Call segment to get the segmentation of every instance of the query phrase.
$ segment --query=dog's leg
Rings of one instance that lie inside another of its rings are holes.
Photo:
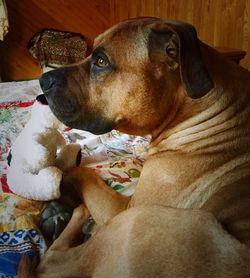
[[[189,277],[212,277],[231,278],[250,277],[250,250],[226,232],[212,214],[203,211],[178,209],[156,206],[141,206],[136,208],[132,208],[118,215],[107,224],[100,228],[96,234],[87,242],[78,246],[64,251],[52,250],[45,255],[37,269],[38,278],[61,277],[117,277],[121,278],[142,277],[176,278]]]
[[[63,182],[62,186],[73,186],[79,193],[83,201],[97,225],[102,225],[119,213],[127,208],[128,203],[130,198],[123,196],[111,188],[106,185],[106,184],[93,170],[86,167],[76,167],[65,173],[63,177]]]

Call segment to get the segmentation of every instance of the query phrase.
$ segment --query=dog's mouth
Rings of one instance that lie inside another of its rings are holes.
[[[83,93],[83,90],[78,88],[78,84],[72,83],[73,81],[69,77],[72,73],[73,67],[59,69],[43,74],[40,79],[40,85],[45,95],[40,97],[40,101],[43,103],[47,102],[52,112],[56,117],[57,119],[70,128],[74,128],[88,131],[95,134],[104,134],[114,129],[115,125],[110,119],[106,118],[102,111],[90,104],[89,105],[87,93]]]
[[[64,102],[62,105],[58,105],[53,102],[49,101],[48,100],[48,104],[51,110],[55,115],[59,117],[63,117],[67,115],[72,115],[76,114],[77,109],[75,107],[72,103],[68,102]]]
[[[70,128],[74,128],[76,129],[88,131],[94,134],[98,135],[106,133],[114,129],[116,125],[111,121],[107,119],[102,115],[100,111],[94,111],[94,109],[84,109],[77,104],[71,101],[63,99],[63,103],[58,101],[57,103],[49,98],[47,98],[48,104],[52,112],[57,118],[57,119]]]
[[[64,102],[63,105],[55,105],[53,101],[47,100],[46,96],[43,94],[39,95],[38,95],[36,99],[41,105],[48,105],[53,113],[57,118],[61,118],[66,116],[67,115],[71,117],[73,116],[76,110],[75,109],[71,103]]]
[[[70,128],[76,128],[76,123],[80,117],[79,109],[78,109],[71,103],[64,102],[62,103],[55,103],[49,99],[48,100],[48,104],[52,112],[56,117],[57,119]]]
[[[88,131],[94,134],[98,135],[102,134],[107,133],[114,129],[115,127],[113,123],[104,118],[97,118],[99,117],[93,114],[90,116],[91,115],[79,115],[72,117],[70,117],[64,116],[64,118],[60,120],[66,125],[71,128]],[[88,118],[92,118],[89,121]]]

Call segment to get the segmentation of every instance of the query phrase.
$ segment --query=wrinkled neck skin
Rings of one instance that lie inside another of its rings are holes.
[[[149,152],[149,156],[160,152],[172,152],[205,154],[231,151],[235,148],[239,149],[238,142],[249,144],[247,138],[250,132],[248,121],[250,112],[249,103],[250,92],[247,94],[245,88],[250,88],[250,82],[249,73],[245,70],[240,68],[232,62],[229,62],[208,46],[202,44],[202,49],[206,49],[206,55],[204,58],[208,70],[214,81],[214,88],[208,93],[200,99],[192,99],[187,96],[183,87],[180,87],[178,93],[183,95],[182,99],[176,108],[170,112],[172,121],[166,118],[162,125],[152,132],[152,140]],[[227,140],[223,139],[222,143],[220,138],[223,133]],[[241,125],[244,125],[244,130],[242,131]],[[242,146],[245,150],[246,146]]]
[[[249,73],[232,62],[228,62],[216,52],[205,45],[206,51],[205,61],[209,72],[214,81],[214,88],[204,96],[198,99],[189,98],[183,88],[180,87],[178,92],[182,97],[173,111],[169,111],[171,122],[167,116],[163,124],[152,132],[152,139],[148,154],[135,192],[129,205],[136,206],[143,204],[156,204],[181,208],[203,208],[215,193],[219,192],[224,186],[232,186],[241,184],[243,193],[243,187],[249,185],[250,149],[250,108],[249,101],[250,93],[245,89],[250,87],[250,80]],[[221,204],[222,200],[218,198],[218,204]],[[212,206],[205,209],[214,210]],[[243,195],[247,196],[250,194],[242,193]]]

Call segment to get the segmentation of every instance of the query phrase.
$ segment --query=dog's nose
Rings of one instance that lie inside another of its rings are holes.
[[[40,77],[39,82],[42,90],[45,95],[47,95],[56,87],[63,87],[65,84],[65,79],[63,74],[57,70],[55,70],[45,73]]]
[[[39,81],[41,88],[45,94],[54,86],[55,82],[55,76],[53,74],[49,73],[47,73],[43,74],[40,78]]]

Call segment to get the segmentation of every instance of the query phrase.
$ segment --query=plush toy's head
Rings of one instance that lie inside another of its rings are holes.
[[[37,124],[35,125],[40,125],[41,128],[54,128],[62,130],[65,128],[65,125],[58,120],[51,111],[49,107],[46,99],[44,95],[42,94],[38,96],[37,95],[36,101],[32,107],[31,114],[32,115],[31,120],[33,122]]]

